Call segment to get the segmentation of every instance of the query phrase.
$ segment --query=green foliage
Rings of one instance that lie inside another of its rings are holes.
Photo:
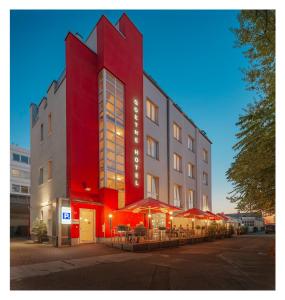
[[[236,153],[234,161],[226,173],[227,179],[233,183],[233,190],[228,198],[232,202],[237,204],[237,209],[244,211],[265,211],[273,214],[275,207],[275,12],[271,10],[261,11],[247,11],[241,11],[239,18],[240,28],[233,30],[236,35],[237,41],[236,46],[246,48],[244,54],[249,62],[249,68],[244,70],[245,78],[249,90],[255,91],[258,96],[258,100],[251,104],[244,110],[244,114],[240,116],[236,125],[239,127],[239,131],[236,135],[238,141],[233,147]]]
[[[44,221],[37,218],[34,222],[33,224],[32,233],[33,234],[37,237],[38,242],[42,243],[43,241],[47,239],[47,227]]]

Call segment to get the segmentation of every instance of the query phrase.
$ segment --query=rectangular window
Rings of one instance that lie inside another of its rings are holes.
[[[48,115],[48,135],[51,135],[52,133],[52,116],[50,112]]]
[[[194,178],[194,165],[190,163],[188,163],[187,167],[187,171],[188,177],[193,178]]]
[[[159,146],[158,142],[151,137],[149,136],[147,136],[147,155],[151,156],[153,158],[158,160],[159,156],[159,151],[158,144]]]
[[[15,177],[20,177],[21,175],[21,171],[17,169],[12,169],[11,171],[11,175]]]
[[[189,135],[188,134],[187,147],[187,148],[193,152],[194,152],[194,139]]]
[[[181,172],[182,172],[182,160],[181,156],[177,155],[179,154],[174,153],[173,156],[173,166],[174,170]]]
[[[20,155],[15,153],[13,153],[13,161],[18,161],[19,163],[20,159]]]
[[[48,162],[48,180],[52,179],[52,162],[50,159]]]
[[[29,157],[27,156],[21,155],[21,161],[22,163],[29,164]]]
[[[182,140],[182,131],[180,126],[175,123],[173,123],[173,136],[177,141],[181,142]]]
[[[27,186],[21,186],[21,193],[23,193],[28,194],[29,192],[29,187]]]
[[[159,199],[159,178],[151,175],[149,174],[147,174],[147,197],[155,199]]]
[[[207,211],[205,210],[209,210],[208,203],[208,196],[207,195],[203,195],[202,198],[202,210]]]
[[[40,141],[43,141],[44,138],[43,125],[42,123],[40,126]]]
[[[179,207],[181,207],[181,201],[182,189],[180,185],[174,184],[174,206]]]
[[[19,193],[20,191],[20,185],[12,184],[12,192],[16,192]]]
[[[203,172],[203,183],[204,185],[208,185],[208,174],[205,172]]]
[[[43,184],[43,169],[42,166],[39,170],[39,185]]]
[[[98,80],[99,90],[99,153],[100,163],[99,161],[100,169],[100,187],[105,187],[117,189],[119,194],[119,206],[124,207],[125,183],[125,143],[124,134],[125,130],[124,125],[124,85],[114,76],[105,69],[103,69],[99,74]]]
[[[203,161],[207,163],[208,163],[208,151],[204,149],[203,150]]]
[[[158,107],[152,102],[150,101],[152,100],[147,99],[146,102],[146,115],[149,119],[157,124],[158,124]]]
[[[191,189],[189,189],[188,192],[188,209],[190,209],[194,207],[194,191]]]

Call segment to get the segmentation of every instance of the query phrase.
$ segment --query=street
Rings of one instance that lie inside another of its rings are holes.
[[[48,245],[36,245],[21,241],[11,242],[11,290],[275,290],[275,235],[255,234],[249,234],[216,241],[142,253],[135,253],[125,252],[99,244],[85,245],[69,248],[54,248]]]

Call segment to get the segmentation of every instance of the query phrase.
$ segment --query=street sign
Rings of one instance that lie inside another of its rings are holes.
[[[61,212],[61,224],[71,224],[71,208],[69,207],[62,207]]]

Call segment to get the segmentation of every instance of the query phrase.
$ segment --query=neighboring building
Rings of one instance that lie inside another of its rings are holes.
[[[83,242],[92,242],[99,238],[110,236],[109,214],[114,213],[113,224],[136,224],[142,217],[117,211],[129,204],[147,197],[151,197],[184,209],[195,207],[205,210],[212,210],[211,187],[211,141],[179,107],[167,95],[148,74],[143,71],[142,35],[124,13],[115,27],[103,15],[85,43],[79,36],[68,33],[66,40],[66,68],[59,80],[53,81],[39,105],[31,104],[31,143],[32,171],[31,221],[38,217],[44,219],[48,226],[48,235],[57,243],[56,237],[62,235],[66,236],[59,243],[68,243],[70,237],[73,245]],[[67,221],[57,219],[61,209]],[[164,215],[157,215],[156,219],[167,217]],[[59,222],[72,224],[58,226]],[[156,223],[163,224],[161,220]]]
[[[12,237],[17,236],[28,236],[29,232],[30,217],[29,213],[30,197],[30,152],[27,150],[19,147],[15,145],[11,145],[10,150],[10,214],[10,233]]]
[[[262,215],[255,213],[237,213],[233,214],[225,214],[232,219],[237,221],[240,225],[240,226],[244,226],[248,227],[248,232],[254,232],[263,231],[264,229],[264,222],[262,216]]]

